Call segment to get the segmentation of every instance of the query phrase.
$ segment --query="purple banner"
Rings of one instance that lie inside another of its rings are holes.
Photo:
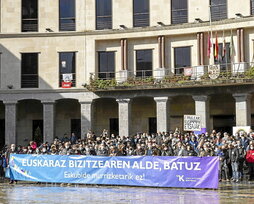
[[[23,155],[16,154],[11,155],[10,164],[10,174],[13,179],[20,180],[47,182],[72,183],[91,184],[121,185],[138,186],[165,187],[194,188],[207,188],[218,189],[218,181],[219,161],[218,157],[175,157],[147,156],[141,157],[137,156],[125,157],[111,157],[89,156],[84,156],[72,155],[68,156],[54,155]]]

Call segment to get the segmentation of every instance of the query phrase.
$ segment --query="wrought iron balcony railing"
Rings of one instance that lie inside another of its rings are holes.
[[[254,62],[249,63],[231,63],[223,64],[207,65],[193,66],[173,68],[171,69],[160,68],[152,70],[130,71],[125,70],[117,72],[106,72],[90,73],[91,79],[90,83],[92,83],[99,80],[99,81],[103,82],[103,80],[108,81],[115,81],[115,85],[121,84],[132,85],[128,83],[139,84],[143,83],[137,83],[142,81],[146,83],[157,83],[161,84],[168,83],[182,83],[180,84],[189,83],[199,83],[203,81],[210,82],[216,82],[216,84],[225,83],[237,83],[237,80],[241,79],[244,80],[250,80],[254,81]],[[114,83],[110,83],[110,87],[114,85]]]

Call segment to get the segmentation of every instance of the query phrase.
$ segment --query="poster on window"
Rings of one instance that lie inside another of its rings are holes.
[[[61,61],[61,64],[62,68],[66,68],[66,61]]]
[[[61,75],[63,76],[63,81],[65,82],[69,82],[73,80],[73,75],[71,74],[65,74]]]
[[[201,117],[196,115],[184,115],[184,131],[201,131]]]

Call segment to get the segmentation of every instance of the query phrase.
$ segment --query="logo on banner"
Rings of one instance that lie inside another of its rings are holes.
[[[220,65],[210,65],[208,68],[208,73],[210,78],[213,79],[217,79],[219,77],[220,73]]]
[[[179,178],[177,179],[181,182],[184,182],[185,180],[184,179],[184,175],[179,175],[175,176]]]

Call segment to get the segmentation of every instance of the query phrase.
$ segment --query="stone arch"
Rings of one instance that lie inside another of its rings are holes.
[[[103,129],[107,129],[109,134],[118,134],[119,130],[118,123],[119,125],[118,112],[118,103],[117,103],[115,98],[109,97],[105,98],[98,98],[93,101],[93,114],[94,112],[93,119],[93,129],[96,135],[100,135],[102,133]]]
[[[79,101],[77,99],[69,98],[63,98],[55,101],[55,136],[61,139],[62,138],[66,135],[68,137],[70,137],[71,133],[75,133],[75,135],[79,138],[81,138],[81,110]]]
[[[40,100],[34,99],[22,99],[17,102],[17,109],[16,116],[17,114],[16,123],[16,134],[17,144],[22,145],[26,145],[30,142],[28,141],[34,140],[38,143],[42,143],[43,141],[43,106]]]

